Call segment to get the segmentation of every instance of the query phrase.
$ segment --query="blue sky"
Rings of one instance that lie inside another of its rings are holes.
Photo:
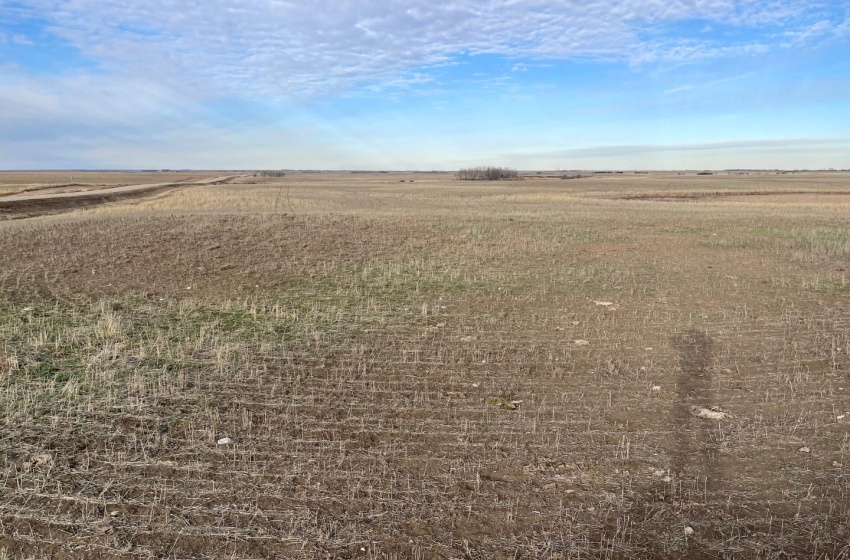
[[[785,0],[602,0],[591,3],[568,0],[410,1],[168,0],[0,0],[0,169],[91,168],[177,168],[450,169],[479,164],[505,165],[521,169],[615,169],[850,168],[850,6],[845,2]]]

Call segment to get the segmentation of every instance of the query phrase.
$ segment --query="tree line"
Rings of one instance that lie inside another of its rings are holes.
[[[519,177],[518,172],[514,169],[500,167],[486,166],[479,166],[470,168],[460,169],[456,174],[457,180],[491,180],[516,179]]]

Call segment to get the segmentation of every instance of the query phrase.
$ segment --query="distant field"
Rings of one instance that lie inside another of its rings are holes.
[[[291,174],[281,178],[241,177],[226,185],[204,185],[54,216],[0,221],[0,551],[0,558],[802,558],[847,558],[850,530],[850,174],[742,175],[622,174],[573,179],[546,177],[495,183],[458,182],[449,174]]]
[[[7,195],[30,191],[43,193],[50,192],[74,192],[108,186],[135,184],[169,182],[175,182],[209,175],[209,173],[171,173],[119,172],[66,172],[62,171],[36,172],[6,172],[0,171],[0,197]]]

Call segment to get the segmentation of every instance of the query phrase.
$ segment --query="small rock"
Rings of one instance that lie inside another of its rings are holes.
[[[802,453],[810,453],[811,451],[809,447],[805,446],[798,449],[798,451]]]
[[[672,477],[668,475],[662,478],[662,480],[664,483],[668,483],[672,482]]]
[[[224,437],[217,440],[217,444],[220,445],[227,445],[232,443],[233,442],[231,438],[227,437]]]
[[[844,465],[841,463],[837,461],[833,461],[832,466],[836,468],[843,468]]]
[[[684,533],[686,537],[692,536],[693,535],[695,531],[694,530],[691,526],[685,526],[684,529]]]
[[[583,339],[579,339],[574,341],[575,345],[582,347],[587,346],[591,343],[588,341]]]
[[[660,385],[656,385],[651,387],[650,394],[651,396],[656,397],[660,395],[662,389]]]
[[[594,301],[594,303],[598,306],[611,306],[615,304],[613,302],[603,301]]]
[[[714,408],[715,409],[701,408],[695,407],[694,414],[699,418],[715,420],[721,420],[727,418],[728,414],[721,410]]]

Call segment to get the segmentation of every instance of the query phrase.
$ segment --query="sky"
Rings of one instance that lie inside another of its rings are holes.
[[[350,169],[451,170],[480,164],[523,169],[850,169],[850,5],[845,1],[757,0],[457,0],[311,0],[0,0],[0,169]]]

